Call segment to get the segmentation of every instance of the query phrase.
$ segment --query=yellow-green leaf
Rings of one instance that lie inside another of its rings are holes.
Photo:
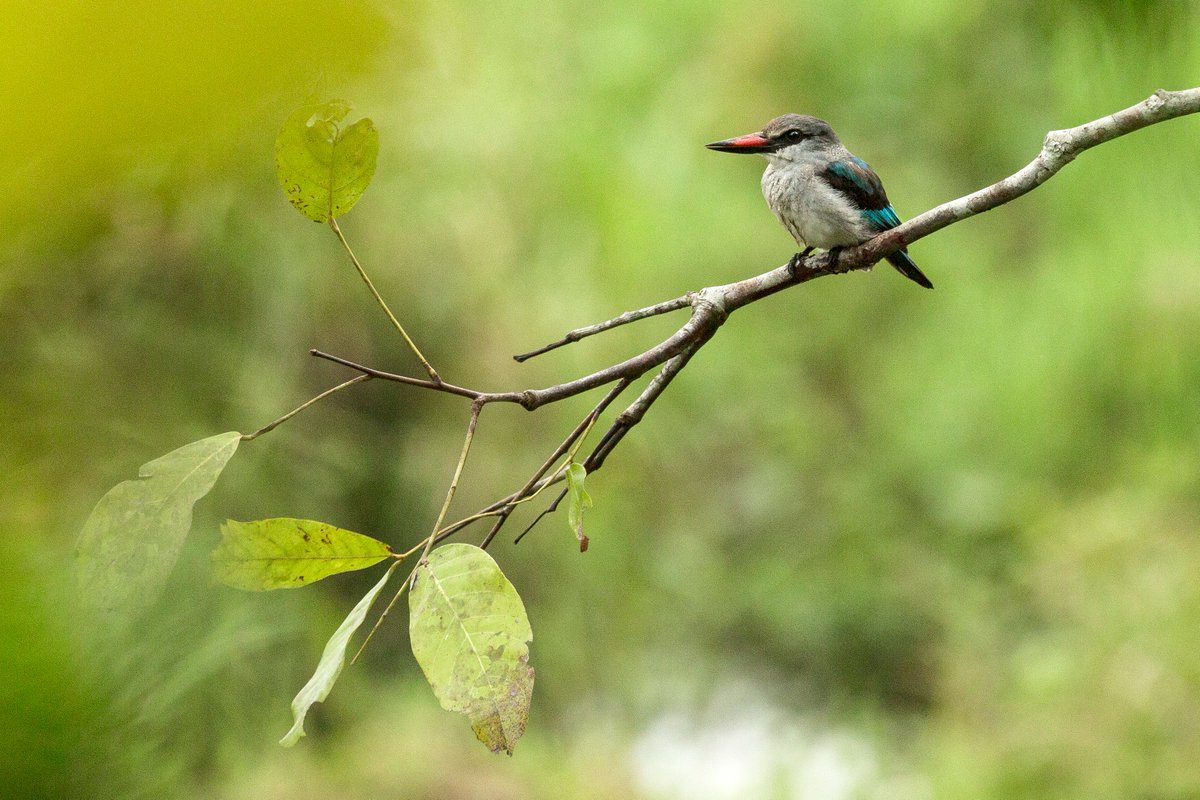
[[[299,587],[338,573],[366,568],[380,562],[392,553],[388,545],[370,537],[316,521],[286,518],[276,518],[249,522],[227,521],[222,527],[222,541],[211,554],[213,580],[235,588],[254,591]]]
[[[279,743],[286,747],[293,746],[305,733],[303,725],[307,712],[313,704],[325,700],[344,667],[346,650],[352,635],[362,624],[373,603],[396,567],[394,563],[381,579],[357,604],[328,641],[314,674],[293,700],[291,705],[294,721],[292,726]]]
[[[522,600],[487,552],[468,544],[450,544],[431,551],[428,560],[417,567],[410,597],[410,638],[414,654],[443,708],[466,715],[479,739],[494,752],[511,752],[526,726],[534,679],[527,645],[533,636]]]
[[[209,492],[241,441],[241,433],[230,432],[195,441],[141,466],[138,480],[123,481],[105,494],[93,509],[82,530],[76,552],[76,577],[85,604],[106,611],[137,611],[153,602],[165,585],[189,531],[194,503]]]
[[[378,151],[378,133],[370,119],[364,118],[347,126],[343,123],[351,108],[346,101],[335,100],[326,103],[302,106],[289,116],[276,139],[275,148],[276,175],[281,186],[296,209],[310,219],[324,223],[349,211],[363,194],[374,174]]]
[[[587,474],[584,465],[572,461],[566,472],[566,480],[568,487],[568,525],[574,531],[579,542],[580,552],[585,552],[588,548],[589,541],[583,530],[583,522],[584,508],[589,508],[594,505],[591,497],[584,487],[585,479]]]

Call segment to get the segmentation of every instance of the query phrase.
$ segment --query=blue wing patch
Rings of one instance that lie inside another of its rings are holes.
[[[852,155],[844,160],[831,163],[819,174],[833,189],[839,192],[856,206],[864,219],[876,232],[890,229],[899,225],[900,221],[889,201],[879,178],[864,161]],[[924,287],[932,289],[933,285],[912,260],[904,249],[891,253],[886,258],[902,274]]]
[[[875,228],[879,230],[885,230],[898,226],[900,221],[893,208],[889,205],[881,209],[865,209],[861,212],[864,218]]]
[[[878,230],[890,229],[900,224],[900,220],[891,206],[881,181],[865,161],[855,156],[851,156],[845,160],[833,162],[821,173],[821,177],[833,188],[847,196],[860,210],[864,218],[870,225]]]

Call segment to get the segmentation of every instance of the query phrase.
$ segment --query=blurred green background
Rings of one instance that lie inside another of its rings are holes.
[[[308,721],[309,737],[291,751],[275,745],[325,640],[376,574],[345,575],[304,591],[250,595],[208,585],[204,562],[222,518],[313,517],[409,547],[431,526],[461,441],[465,403],[376,382],[343,393],[242,449],[197,511],[193,535],[166,597],[129,637],[85,617],[68,590],[72,542],[94,502],[143,463],[206,434],[256,428],[348,374],[305,354],[313,346],[396,371],[416,368],[328,232],[290,209],[273,176],[272,141],[287,112],[312,97],[347,97],[379,126],[383,145],[376,180],[342,227],[394,308],[447,379],[491,390],[547,385],[616,361],[658,340],[684,318],[654,319],[517,366],[508,356],[620,311],[774,268],[793,252],[757,189],[763,162],[710,153],[702,143],[756,129],[785,110],[821,115],[881,174],[902,217],[1007,176],[1035,155],[1045,132],[1097,118],[1164,89],[1200,85],[1200,10],[1194,2],[931,0],[891,2],[296,2],[142,3],[1,3],[6,141],[0,157],[7,220],[0,238],[0,469],[7,559],[0,616],[0,772],[12,797],[351,798],[1186,798],[1200,796],[1200,116],[1165,123],[1089,152],[1032,195],[917,243],[912,254],[939,288],[924,293],[887,268],[810,283],[738,312],[592,480],[591,551],[581,556],[561,514],[514,547],[503,537],[492,551],[527,601],[538,678],[529,730],[512,759],[487,754],[461,718],[441,712],[413,663],[399,613]],[[519,485],[594,398],[537,412],[489,407],[455,508],[463,514]]]

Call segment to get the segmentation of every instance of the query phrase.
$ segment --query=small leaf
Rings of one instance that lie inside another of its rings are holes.
[[[414,654],[443,709],[467,715],[479,740],[495,752],[511,752],[526,726],[535,672],[528,662],[532,633],[521,598],[490,556],[478,547],[465,544],[450,544],[431,551],[427,562],[418,565],[410,598],[410,638]]]
[[[324,223],[349,211],[363,194],[374,174],[378,150],[378,133],[370,119],[364,118],[348,126],[342,124],[351,107],[346,101],[336,100],[322,104],[306,105],[296,110],[287,119],[276,140],[275,147],[276,175],[281,186],[296,209],[310,219]]]
[[[574,531],[579,542],[581,552],[587,552],[589,541],[583,531],[583,509],[593,507],[593,500],[584,487],[584,482],[587,474],[584,465],[572,461],[566,472],[566,479],[568,487],[568,525]]]
[[[86,604],[98,609],[136,611],[150,605],[165,586],[191,526],[193,504],[209,492],[240,443],[241,433],[229,432],[190,443],[140,467],[138,480],[125,481],[112,488],[96,505],[82,529],[76,553],[76,582]]]
[[[328,641],[314,674],[293,700],[291,706],[295,723],[280,741],[281,746],[291,747],[305,735],[303,724],[308,711],[313,704],[325,700],[344,668],[346,651],[350,638],[361,625],[378,595],[386,584],[395,568],[395,563],[374,587],[360,600]]]
[[[316,521],[286,518],[277,518],[250,522],[227,521],[222,527],[222,541],[211,554],[213,579],[234,588],[254,591],[300,587],[334,574],[371,567],[392,553],[387,544],[366,536]]]

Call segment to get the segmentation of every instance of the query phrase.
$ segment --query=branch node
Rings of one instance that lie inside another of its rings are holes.
[[[1054,130],[1047,133],[1044,140],[1043,147],[1059,156],[1065,151],[1070,140],[1070,136],[1068,131],[1060,130]]]
[[[710,313],[716,320],[718,325],[724,323],[730,314],[726,302],[726,287],[707,287],[698,291],[689,293],[692,308],[697,311],[704,310]]]
[[[541,403],[538,393],[533,390],[525,390],[519,394],[519,403],[527,410],[532,411],[536,409]]]
[[[612,424],[613,427],[630,427],[640,421],[642,415],[636,412],[631,408],[627,408],[615,417]]]

